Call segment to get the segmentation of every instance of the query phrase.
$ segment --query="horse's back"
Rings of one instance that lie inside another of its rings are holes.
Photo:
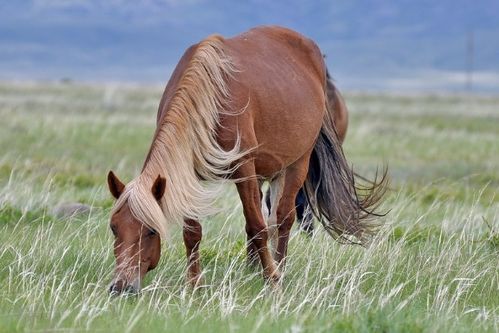
[[[306,67],[306,72],[316,75],[319,80],[324,84],[326,76],[325,67],[321,51],[314,41],[292,30],[286,28],[275,26],[259,26],[234,37],[225,39],[225,44],[228,48],[228,50],[235,59],[239,66],[244,66],[253,65],[252,69],[257,70],[261,67],[272,70],[277,76],[281,76],[278,70],[284,68]],[[277,67],[275,71],[272,67]]]
[[[235,113],[244,110],[239,116],[223,118],[227,128],[237,128],[242,140],[242,148],[258,147],[254,155],[257,174],[268,177],[290,165],[312,149],[321,127],[325,110],[325,67],[321,52],[314,42],[291,30],[278,27],[259,27],[230,39],[225,39],[226,50],[237,69],[230,83],[231,99],[231,108]],[[222,141],[232,141],[235,132],[229,130],[222,133]]]
[[[321,51],[313,41],[294,31],[285,28],[273,26],[262,26],[250,30],[237,36],[225,40],[226,51],[234,62],[237,69],[236,77],[238,81],[253,89],[266,87],[276,92],[285,93],[288,100],[290,91],[299,91],[303,89],[320,88],[323,92],[326,79],[326,71]]]

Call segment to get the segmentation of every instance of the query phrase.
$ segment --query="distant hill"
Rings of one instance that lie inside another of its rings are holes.
[[[351,89],[440,90],[463,90],[465,79],[467,41],[471,32],[474,38],[474,90],[499,92],[499,0],[467,1],[460,0],[418,1],[360,1],[273,1],[255,0],[242,2],[225,0],[215,1],[191,0],[142,1],[52,0],[32,1],[12,1],[0,3],[0,79],[50,79],[70,78],[75,80],[159,82],[164,83],[186,47],[215,31],[229,37],[259,24],[279,24],[295,29],[316,40],[327,56],[327,61],[339,85]]]

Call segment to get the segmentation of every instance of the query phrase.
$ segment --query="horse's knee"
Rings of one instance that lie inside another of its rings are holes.
[[[251,223],[247,223],[246,228],[246,232],[248,236],[250,239],[259,240],[267,240],[268,234],[267,227],[262,223],[263,224],[258,223],[258,224]]]
[[[201,243],[202,235],[202,228],[200,223],[196,221],[192,220],[185,221],[185,222],[183,230],[183,236],[185,245],[188,249],[192,249],[199,246],[200,241]]]

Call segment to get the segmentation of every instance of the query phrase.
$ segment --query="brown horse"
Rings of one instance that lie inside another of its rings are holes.
[[[181,58],[166,87],[159,106],[156,131],[141,174],[125,186],[111,171],[108,176],[109,189],[117,200],[111,213],[111,228],[115,236],[116,271],[110,292],[137,291],[145,274],[157,265],[160,255],[160,239],[166,236],[169,226],[175,223],[182,224],[188,261],[188,280],[195,285],[200,278],[199,247],[202,235],[200,219],[213,211],[211,207],[220,186],[213,186],[232,179],[236,184],[245,216],[249,258],[260,258],[265,280],[275,282],[279,280],[287,250],[290,229],[295,218],[295,200],[297,192],[304,184],[310,205],[330,234],[363,242],[374,232],[373,209],[379,201],[385,187],[383,182],[374,183],[371,189],[359,195],[352,172],[345,159],[335,128],[332,113],[328,105],[326,67],[320,50],[314,42],[293,31],[278,27],[259,27],[229,39],[214,35],[189,48]],[[261,211],[261,183],[269,180],[272,193],[272,209],[267,226]],[[272,254],[267,244],[269,236],[275,245]]]

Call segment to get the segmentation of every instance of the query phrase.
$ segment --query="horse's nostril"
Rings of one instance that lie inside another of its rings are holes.
[[[119,281],[117,282],[112,284],[109,289],[109,293],[113,296],[116,296],[122,294],[129,295],[134,295],[138,293],[138,291],[136,287],[132,285],[125,285],[123,282]]]
[[[116,280],[118,281],[113,282],[110,287],[109,290],[110,294],[114,296],[114,295],[118,295],[122,293],[124,289],[125,285],[124,281],[120,280]]]
[[[137,291],[135,287],[131,285],[129,285],[124,289],[124,293],[128,294],[129,295],[137,294]]]
[[[109,291],[109,293],[114,296],[115,295],[116,295],[120,294],[122,290],[119,287],[116,283],[114,283],[110,286]]]

